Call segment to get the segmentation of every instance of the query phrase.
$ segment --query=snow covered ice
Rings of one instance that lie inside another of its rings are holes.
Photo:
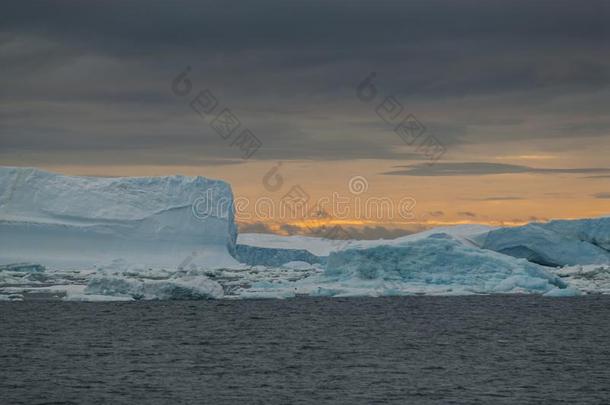
[[[232,207],[231,187],[223,181],[181,176],[124,178],[77,177],[60,175],[29,168],[0,168],[0,300],[21,300],[35,294],[66,300],[214,299],[287,298],[299,295],[324,296],[377,296],[423,294],[430,295],[530,293],[556,297],[610,292],[610,218],[550,222],[511,228],[497,228],[481,225],[467,225],[439,228],[390,240],[358,241],[338,241],[312,237],[247,234],[238,236],[232,210],[213,210],[222,205]],[[194,203],[203,200],[208,205],[203,215],[193,212]]]
[[[334,276],[342,280],[374,280],[379,279],[396,283],[442,286],[448,290],[456,290],[473,293],[507,292],[525,292],[536,291],[544,293],[556,288],[563,288],[567,286],[556,276],[552,275],[539,266],[522,259],[518,259],[464,245],[447,234],[435,234],[426,238],[399,245],[381,245],[364,249],[349,249],[333,253],[329,256],[326,273],[330,277]]]
[[[230,205],[233,199],[231,187],[225,182],[197,177],[182,176],[113,178],[64,176],[30,168],[0,168],[0,257],[3,264],[22,261],[39,263],[50,268],[88,268],[109,263],[116,258],[158,266],[176,266],[192,252],[199,252],[193,260],[207,266],[225,266],[237,263],[230,254],[234,248],[237,233],[232,209],[212,211],[206,218],[193,217],[192,204],[196,199],[210,197],[210,207],[220,207],[224,198]]]
[[[603,218],[588,221],[588,226],[598,234],[585,232],[581,228],[582,221],[563,221],[559,223],[551,222],[547,224],[529,224],[521,227],[497,229],[477,236],[475,240],[481,247],[516,257],[524,258],[533,262],[553,267],[582,264],[599,264],[610,263],[610,252],[600,245],[607,239],[610,228],[610,222]],[[599,225],[605,226],[607,232],[603,235]],[[591,243],[599,239],[600,243]],[[570,222],[575,222],[572,227]]]

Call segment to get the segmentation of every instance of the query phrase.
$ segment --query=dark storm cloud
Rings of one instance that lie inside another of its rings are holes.
[[[578,38],[599,39],[599,35],[606,33],[607,4],[603,1],[590,1],[575,8],[573,1],[514,1],[507,7],[505,2],[496,0],[454,2],[449,0],[352,2],[313,0],[306,2],[262,1],[227,4],[221,1],[191,1],[169,2],[144,0],[127,2],[115,0],[100,2],[68,1],[32,3],[17,1],[4,8],[0,21],[12,32],[20,30],[49,35],[83,44],[88,49],[94,40],[96,47],[115,52],[125,49],[129,51],[164,49],[182,46],[203,50],[262,49],[288,49],[296,46],[319,49],[333,49],[338,46],[344,49],[360,49],[360,42],[376,47],[388,45],[393,46],[410,37],[420,40],[432,39],[471,38],[479,40],[488,36],[518,36],[527,37],[545,35],[571,39]]]
[[[0,152],[87,150],[147,150],[145,156],[136,157],[149,163],[168,160],[164,155],[181,156],[188,161],[201,158],[237,158],[234,151],[188,108],[188,100],[177,99],[170,91],[170,81],[187,65],[193,66],[192,78],[195,90],[208,88],[264,142],[257,159],[344,159],[361,158],[418,159],[417,154],[395,150],[402,143],[375,113],[374,108],[386,95],[395,95],[448,147],[485,141],[583,136],[607,136],[610,123],[604,108],[610,101],[609,4],[601,0],[577,4],[571,1],[410,1],[310,1],[204,2],[119,1],[85,2],[75,1],[43,2],[6,1],[0,16],[0,102]],[[378,100],[365,105],[356,98],[354,87],[371,71],[377,71]],[[534,115],[540,126],[533,134],[527,123]]]
[[[526,173],[547,174],[576,174],[599,173],[610,173],[610,168],[537,168],[525,166],[508,164],[481,162],[461,162],[459,163],[437,163],[433,165],[426,163],[407,166],[397,166],[406,168],[405,169],[386,172],[382,174],[389,175],[420,176],[472,176],[487,175],[510,174]]]

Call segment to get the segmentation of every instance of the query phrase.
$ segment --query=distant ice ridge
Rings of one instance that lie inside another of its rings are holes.
[[[193,215],[192,204],[195,200],[205,198],[210,207],[232,204],[233,198],[230,186],[225,182],[198,177],[179,176],[114,178],[66,176],[30,168],[0,167],[0,265],[23,261],[39,263],[48,267],[71,268],[93,267],[119,259],[158,266],[177,266],[190,255],[196,263],[213,267],[237,265],[231,254],[234,250],[237,233],[232,209],[210,210],[208,215],[199,219]]]
[[[291,249],[269,248],[237,244],[236,247],[235,257],[241,262],[249,265],[280,266],[285,263],[298,261],[312,264],[316,264],[325,262],[325,257],[316,256],[307,250],[303,249]]]
[[[552,296],[570,296],[579,294],[578,290],[569,286],[559,277],[540,265],[477,247],[470,239],[482,232],[488,232],[491,228],[478,226],[463,226],[435,230],[391,240],[363,241],[351,241],[341,250],[325,249],[330,252],[325,265],[310,265],[320,271],[297,280],[283,279],[267,280],[260,278],[237,293],[242,297],[289,297],[299,295],[328,296],[382,296],[419,294],[434,295],[490,294],[499,293],[531,293]],[[281,237],[267,238],[277,247]],[[284,246],[289,246],[293,242],[284,240]],[[250,241],[256,238],[249,236]]]
[[[524,258],[532,262],[551,267],[594,264],[610,264],[610,218],[593,219],[569,221],[553,221],[542,224],[534,223],[519,227],[495,229],[472,238],[481,248],[492,250],[515,257]]]
[[[296,235],[290,236],[285,236],[273,234],[243,233],[238,235],[237,243],[242,245],[280,250],[306,250],[314,255],[322,257],[327,256],[332,252],[345,247],[352,241],[346,241]]]
[[[586,242],[610,252],[610,216],[605,217],[575,220],[556,220],[540,225],[545,228],[555,232],[568,238],[574,239]]]
[[[337,241],[296,236],[289,237],[249,234],[239,235],[238,242],[247,245],[278,249],[305,249],[317,256],[327,256],[336,251],[348,249],[365,249],[380,245],[399,246],[423,239],[435,234],[447,234],[464,245],[494,251],[513,257],[526,259],[530,262],[550,267],[596,264],[610,264],[610,217],[577,220],[558,220],[545,223],[534,223],[523,226],[502,228],[479,225],[461,225],[450,227],[435,228],[430,230],[389,240]]]
[[[362,249],[348,249],[333,253],[329,256],[325,275],[330,278],[335,278],[337,282],[353,284],[355,280],[382,280],[390,283],[390,288],[398,293],[418,290],[424,293],[430,290],[460,293],[548,293],[556,289],[564,289],[568,286],[558,277],[548,272],[542,267],[522,259],[518,259],[469,246],[447,234],[439,233],[424,238],[398,244],[379,245]]]

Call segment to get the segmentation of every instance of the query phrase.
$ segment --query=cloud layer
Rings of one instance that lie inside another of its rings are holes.
[[[482,143],[490,147],[508,140],[545,140],[549,149],[568,149],[570,139],[608,137],[610,120],[606,107],[610,101],[609,2],[593,1],[577,4],[571,1],[465,1],[435,0],[423,2],[376,1],[351,3],[320,1],[297,2],[267,1],[227,3],[206,1],[152,2],[139,0],[95,2],[61,1],[33,5],[9,0],[0,15],[0,63],[3,67],[0,121],[0,152],[7,154],[45,152],[45,158],[85,164],[93,159],[82,151],[100,155],[93,161],[159,164],[207,164],[212,159],[239,159],[239,155],[188,107],[188,99],[179,99],[170,92],[170,81],[188,65],[192,67],[192,79],[195,90],[207,88],[263,141],[263,146],[253,159],[348,159],[363,158],[421,160],[374,111],[385,96],[393,95],[452,151]],[[355,86],[372,71],[377,72],[378,97],[367,105],[356,98]],[[472,171],[515,171],[521,168],[481,167]]]
[[[602,173],[610,173],[610,168],[538,168],[519,165],[482,162],[461,162],[459,163],[437,163],[433,164],[425,163],[406,166],[399,166],[405,169],[389,171],[382,174],[389,175],[422,176],[471,176],[530,173],[541,174],[579,174]],[[516,199],[514,198],[499,197],[494,199]]]

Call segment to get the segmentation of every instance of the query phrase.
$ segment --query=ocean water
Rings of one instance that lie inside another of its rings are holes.
[[[80,303],[43,301],[0,302],[0,404],[72,403],[147,404],[186,403],[510,403],[610,403],[610,296],[547,299],[535,296],[472,296],[468,297],[422,297],[324,299],[302,298],[283,300],[201,301],[167,301],[124,303]]]

